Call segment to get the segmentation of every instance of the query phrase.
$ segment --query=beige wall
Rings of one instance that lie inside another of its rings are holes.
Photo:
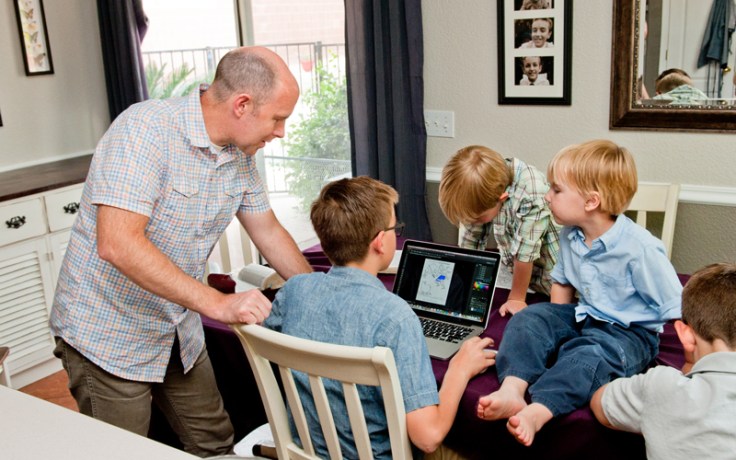
[[[736,226],[735,190],[736,151],[734,134],[702,134],[608,130],[608,108],[610,79],[611,1],[579,1],[574,4],[572,107],[499,106],[497,102],[496,3],[486,0],[424,0],[425,66],[426,108],[455,111],[455,139],[428,138],[428,163],[431,181],[436,175],[452,152],[469,143],[484,143],[507,155],[517,156],[543,168],[557,150],[571,143],[599,137],[609,138],[630,148],[636,156],[641,180],[682,183],[685,194],[704,186],[715,186],[725,197],[725,206],[701,205],[686,199],[680,204],[672,259],[679,272],[690,272],[706,263],[718,260],[736,260],[736,245],[730,240]],[[0,171],[91,152],[109,124],[95,3],[90,0],[48,0],[44,2],[55,70],[53,75],[25,77],[12,2],[0,3],[0,109],[4,125],[0,129]],[[430,184],[428,199],[433,227],[439,239],[451,241],[455,236],[436,205],[436,184]]]
[[[497,80],[496,2],[484,0],[423,0],[425,58],[425,108],[435,110],[447,110],[455,112],[455,138],[428,138],[428,160],[430,182],[454,151],[468,144],[484,144],[508,156],[517,156],[543,169],[554,154],[563,146],[595,138],[608,138],[629,148],[636,157],[640,181],[683,183],[683,195],[701,191],[706,186],[721,187],[716,190],[726,197],[726,206],[691,204],[685,201],[679,207],[672,261],[680,272],[691,272],[706,263],[719,260],[736,260],[736,246],[731,239],[736,223],[736,174],[736,137],[732,134],[712,134],[608,130],[610,78],[612,1],[579,1],[574,4],[573,25],[572,106],[544,106],[498,105]],[[437,216],[432,225],[441,237],[452,239],[438,209],[430,209],[430,216]],[[436,208],[436,188],[430,185],[428,199],[431,208]]]
[[[0,129],[0,171],[90,153],[108,126],[109,121],[96,6],[93,0],[44,0],[54,75],[25,76],[13,1],[0,2],[0,103],[3,125]]]

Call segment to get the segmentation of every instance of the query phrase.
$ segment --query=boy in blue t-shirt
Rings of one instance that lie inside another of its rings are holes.
[[[419,320],[406,302],[386,289],[377,276],[378,272],[388,267],[396,251],[396,238],[404,224],[397,223],[394,208],[399,196],[393,188],[377,180],[363,176],[333,182],[324,187],[311,209],[311,220],[325,253],[334,265],[328,273],[313,273],[291,277],[278,293],[265,326],[290,335],[328,343],[366,347],[383,346],[391,349],[395,359],[404,401],[408,435],[413,444],[426,453],[437,450],[453,423],[461,398],[469,379],[495,363],[495,352],[485,349],[494,343],[490,338],[469,339],[451,361],[439,393]],[[390,444],[380,388],[360,387],[360,393],[375,458],[390,458]],[[357,458],[341,387],[335,381],[325,381],[344,458]],[[329,457],[311,398],[302,398],[315,448],[321,457]],[[301,394],[310,394],[310,386],[305,376],[295,376]]]
[[[488,420],[508,419],[507,428],[522,445],[531,445],[536,433],[551,419],[587,405],[596,389],[615,378],[640,373],[658,353],[658,335],[666,321],[680,317],[682,286],[660,240],[623,214],[637,190],[637,174],[633,158],[627,150],[609,141],[597,140],[564,148],[551,160],[547,174],[551,189],[545,197],[557,223],[563,225],[558,262],[552,272],[551,302],[532,305],[518,313],[509,321],[499,349],[497,367],[501,388],[479,399],[478,417]],[[527,404],[524,398],[527,389],[533,403]]]

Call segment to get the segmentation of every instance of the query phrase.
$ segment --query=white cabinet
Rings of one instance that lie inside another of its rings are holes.
[[[11,351],[6,363],[10,385],[17,389],[61,369],[60,363],[52,354],[54,339],[48,327],[49,313],[60,266],[69,238],[71,226],[77,213],[83,185],[80,184],[0,203],[0,345],[9,347]]]

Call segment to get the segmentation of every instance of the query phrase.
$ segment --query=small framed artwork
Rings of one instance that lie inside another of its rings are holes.
[[[53,74],[53,67],[46,23],[42,0],[13,0],[19,32],[26,76],[31,76],[47,74]]]
[[[572,0],[497,0],[498,18],[498,70],[499,104],[558,105],[571,105],[572,21]]]

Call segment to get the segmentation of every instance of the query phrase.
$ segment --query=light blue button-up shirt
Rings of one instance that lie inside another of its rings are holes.
[[[281,289],[274,300],[271,314],[265,322],[265,326],[293,336],[329,343],[366,347],[383,346],[392,349],[398,372],[406,412],[439,403],[438,391],[425,341],[418,318],[405,301],[388,291],[380,280],[365,271],[353,268],[335,266],[327,274],[318,272],[293,276]],[[390,459],[390,441],[380,388],[360,386],[359,390],[375,459]],[[339,436],[344,458],[357,458],[341,387],[333,381],[324,381]],[[325,458],[329,457],[320,429],[316,410],[311,398],[301,397],[318,454]],[[300,394],[309,393],[309,383],[305,375],[295,375]]]
[[[593,242],[590,248],[585,244],[585,236],[579,227],[565,227],[560,234],[560,252],[557,264],[552,272],[554,282],[573,286],[579,293],[579,301],[576,311],[576,320],[581,321],[587,316],[628,327],[632,323],[660,333],[666,321],[681,317],[681,300],[682,286],[661,242],[646,230],[624,215],[619,215],[612,227]]]

